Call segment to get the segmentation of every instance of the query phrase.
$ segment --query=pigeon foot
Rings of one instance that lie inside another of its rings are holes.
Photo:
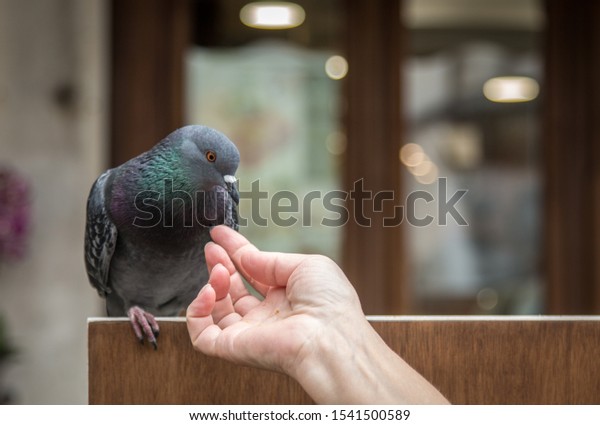
[[[144,341],[144,336],[152,345],[156,351],[158,347],[156,339],[159,334],[159,327],[156,320],[152,314],[148,313],[138,306],[133,306],[128,311],[128,316],[135,334],[142,345]]]

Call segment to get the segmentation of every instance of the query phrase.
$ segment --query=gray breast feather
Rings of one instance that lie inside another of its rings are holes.
[[[84,247],[85,257],[85,263],[88,276],[91,283],[97,290],[100,296],[105,297],[107,293],[113,292],[108,281],[111,260],[115,249],[118,233],[116,228],[107,214],[105,202],[105,186],[112,170],[108,170],[97,179],[92,188],[88,199],[87,208],[87,218]]]

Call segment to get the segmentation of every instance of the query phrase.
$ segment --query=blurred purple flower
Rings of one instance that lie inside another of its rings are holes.
[[[12,261],[20,259],[24,256],[26,249],[26,241],[29,230],[30,218],[30,190],[28,182],[12,170],[4,167],[0,167],[0,263],[6,261]]]

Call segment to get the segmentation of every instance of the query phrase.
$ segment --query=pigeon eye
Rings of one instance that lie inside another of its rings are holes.
[[[205,153],[206,159],[210,162],[215,162],[217,158],[217,156],[215,152],[210,150]]]

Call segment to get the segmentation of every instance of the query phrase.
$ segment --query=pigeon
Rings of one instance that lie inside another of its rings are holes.
[[[191,125],[174,131],[148,151],[100,175],[91,188],[87,203],[87,217],[84,246],[86,271],[91,284],[106,301],[106,310],[109,317],[128,316],[137,339],[143,344],[145,338],[157,349],[158,324],[155,316],[177,316],[188,306],[208,279],[208,275],[203,248],[210,239],[209,229],[222,223],[238,231],[237,207],[239,200],[235,174],[240,158],[238,149],[223,133],[205,126]]]

